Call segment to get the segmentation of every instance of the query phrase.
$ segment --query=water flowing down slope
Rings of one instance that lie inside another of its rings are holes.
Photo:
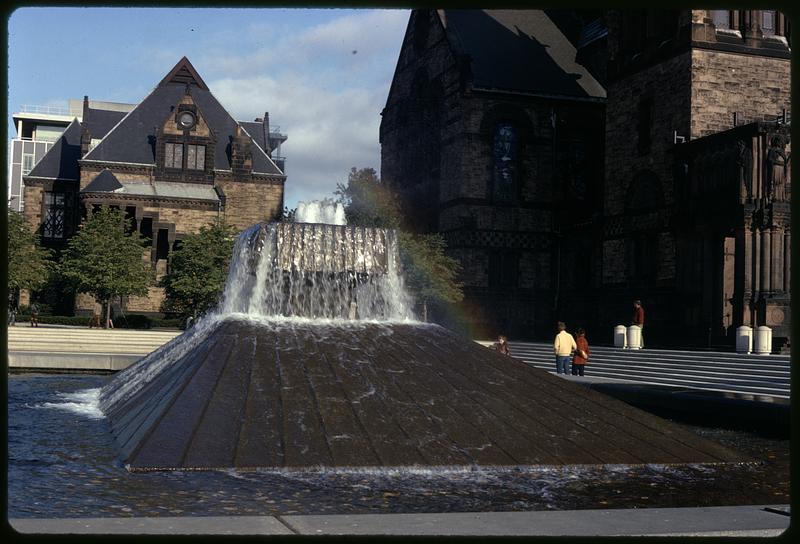
[[[671,423],[473,343],[438,326],[365,323],[331,325],[227,319],[218,322],[204,340],[136,392],[108,407],[106,412],[130,470],[185,469],[294,469],[374,467],[438,467],[737,462],[746,458]]]

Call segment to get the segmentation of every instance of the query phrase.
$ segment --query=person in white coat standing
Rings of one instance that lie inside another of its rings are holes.
[[[556,360],[556,368],[557,374],[570,374],[570,366],[571,356],[577,347],[574,337],[565,330],[566,326],[564,322],[558,322],[557,326],[559,331],[555,338],[554,345],[554,349]]]

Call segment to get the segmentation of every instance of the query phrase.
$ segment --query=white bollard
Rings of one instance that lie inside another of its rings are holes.
[[[641,349],[641,327],[636,325],[632,325],[627,328],[627,348],[636,350]]]
[[[745,324],[736,329],[736,349],[737,353],[751,354],[753,347],[753,329]]]
[[[761,355],[767,355],[771,353],[772,335],[772,329],[763,325],[756,328],[754,338],[754,353]]]
[[[619,325],[614,328],[613,343],[614,347],[619,348],[624,348],[627,346],[626,337],[626,327],[623,325]]]

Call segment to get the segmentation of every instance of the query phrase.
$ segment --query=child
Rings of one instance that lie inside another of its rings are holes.
[[[589,349],[588,342],[585,337],[585,332],[583,328],[579,328],[577,332],[576,347],[572,363],[571,374],[574,375],[584,376],[584,369],[589,357]]]
[[[493,345],[494,349],[495,349],[501,353],[505,354],[510,356],[510,351],[508,346],[507,339],[505,335],[498,335],[498,342]]]

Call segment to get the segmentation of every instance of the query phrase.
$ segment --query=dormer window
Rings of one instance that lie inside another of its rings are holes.
[[[205,166],[205,156],[206,146],[202,145],[175,143],[165,142],[164,164],[165,168],[196,170],[204,170]],[[186,160],[184,165],[184,156]],[[184,154],[184,147],[186,148]]]
[[[187,144],[187,163],[186,168],[192,170],[203,170],[205,163],[205,145],[197,145]]]
[[[183,167],[183,144],[179,143],[165,143],[165,155],[164,164],[165,168],[175,168],[179,169]]]

